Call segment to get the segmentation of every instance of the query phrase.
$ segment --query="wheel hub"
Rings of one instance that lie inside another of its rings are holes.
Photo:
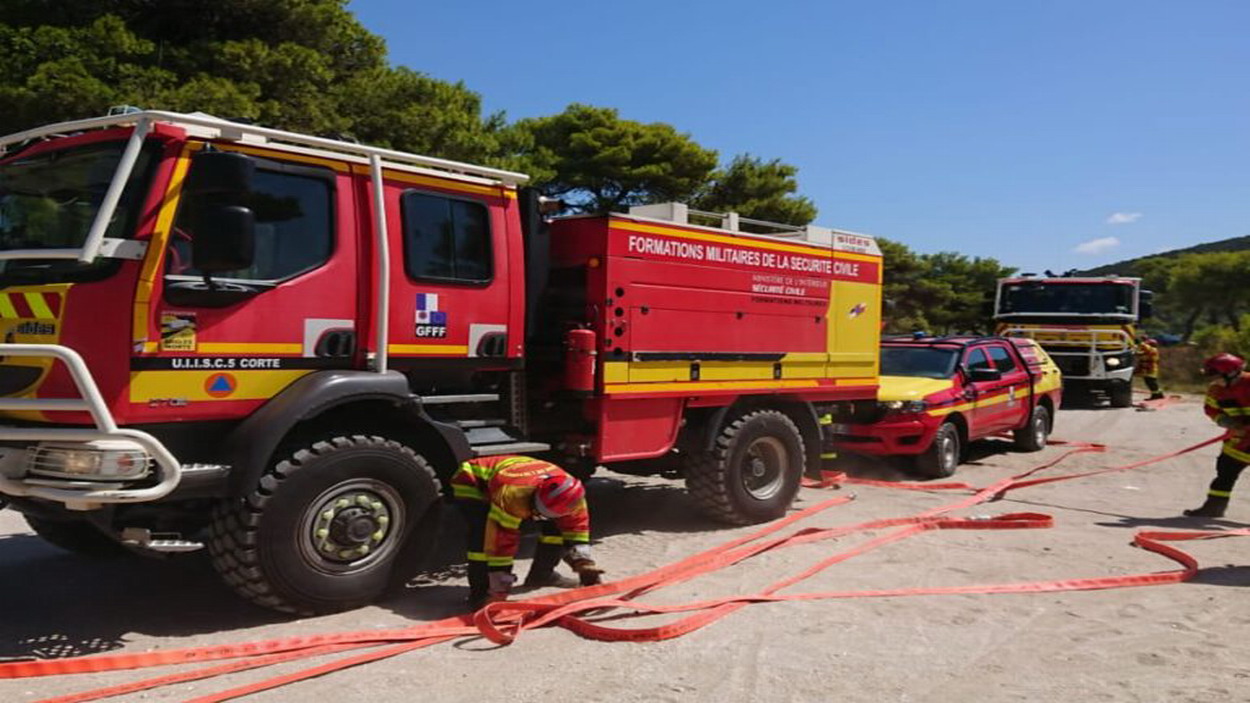
[[[353,491],[333,497],[322,506],[313,525],[312,540],[324,559],[340,562],[352,561],[368,555],[382,544],[388,535],[391,518],[385,502],[378,496],[367,491]]]

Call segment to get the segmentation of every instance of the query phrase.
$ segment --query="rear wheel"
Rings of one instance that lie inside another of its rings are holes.
[[[111,558],[123,555],[128,551],[125,547],[89,523],[82,521],[56,521],[24,516],[27,523],[38,536],[49,543],[64,550],[83,556],[95,558]]]
[[[734,524],[751,524],[775,519],[785,514],[797,493],[805,465],[805,446],[798,428],[788,416],[776,410],[756,410],[743,415],[722,427],[711,450],[693,455],[685,466],[687,488],[703,512],[715,519]]]
[[[958,428],[954,423],[946,422],[939,427],[929,448],[915,458],[915,467],[918,474],[931,478],[945,478],[954,474],[959,463],[961,452],[961,440]]]
[[[1026,452],[1033,452],[1042,450],[1046,445],[1050,429],[1050,416],[1047,408],[1038,404],[1034,409],[1027,424],[1023,427],[1013,432],[1015,446],[1018,450]]]
[[[427,461],[408,447],[380,437],[353,436],[312,443],[269,469],[249,495],[217,507],[210,528],[209,550],[214,565],[227,583],[247,599],[276,610],[306,614],[343,610],[371,602],[386,590],[409,542],[432,543],[429,520],[424,519],[439,498],[439,484]]]

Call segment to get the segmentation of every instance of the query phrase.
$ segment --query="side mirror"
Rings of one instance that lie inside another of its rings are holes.
[[[190,168],[183,189],[183,194],[196,196],[212,194],[243,197],[250,191],[256,162],[247,155],[235,152],[215,151],[201,151],[192,156]]]
[[[243,206],[214,203],[196,203],[190,215],[187,228],[192,238],[192,267],[205,274],[222,273],[249,268],[253,262],[255,246],[255,217],[253,211]]]
[[[1153,294],[1151,291],[1143,290],[1140,295],[1139,304],[1139,319],[1146,319],[1153,316]]]
[[[969,375],[972,382],[983,382],[1000,380],[1002,376],[1001,372],[994,368],[977,367],[970,370]]]

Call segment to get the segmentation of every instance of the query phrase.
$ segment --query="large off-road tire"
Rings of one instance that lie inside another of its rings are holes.
[[[1126,408],[1132,406],[1132,387],[1130,383],[1126,382],[1113,382],[1107,390],[1111,407],[1116,408]]]
[[[1051,427],[1050,414],[1046,407],[1040,404],[1035,406],[1031,415],[1025,426],[1013,431],[1014,446],[1018,450],[1024,452],[1036,452],[1045,448]]]
[[[312,443],[273,465],[246,497],[225,501],[215,509],[209,531],[209,553],[218,572],[238,593],[260,605],[285,612],[312,614],[348,609],[369,603],[386,591],[410,540],[432,540],[434,536],[425,533],[431,521],[422,519],[436,504],[440,495],[438,480],[427,461],[406,445],[379,437],[356,435]]]
[[[768,521],[783,516],[796,496],[805,468],[806,456],[805,445],[798,427],[788,416],[776,410],[755,410],[742,415],[727,423],[720,431],[711,450],[690,455],[685,467],[687,489],[703,512],[716,520],[739,525]]]
[[[129,552],[125,547],[89,523],[82,521],[57,521],[42,519],[26,515],[25,520],[32,530],[45,541],[64,550],[83,556],[101,559],[121,556]]]
[[[922,453],[915,458],[914,466],[917,474],[929,478],[946,478],[954,474],[962,456],[960,431],[953,422],[945,422],[938,429],[930,446]]]

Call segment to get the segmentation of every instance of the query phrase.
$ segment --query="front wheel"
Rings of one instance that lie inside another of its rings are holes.
[[[915,459],[915,468],[920,475],[931,478],[944,478],[949,477],[955,473],[961,454],[961,443],[959,430],[954,423],[946,422],[939,427],[930,446]]]
[[[279,611],[308,614],[338,611],[363,605],[379,597],[390,585],[392,574],[410,539],[431,541],[431,535],[413,534],[419,525],[423,533],[431,521],[423,519],[439,499],[439,484],[428,462],[408,447],[380,437],[351,436],[312,443],[271,467],[247,497],[223,503],[215,510],[209,532],[209,551],[215,567],[229,585],[249,600]]]
[[[1025,426],[1013,432],[1014,445],[1019,451],[1028,452],[1034,452],[1042,450],[1046,445],[1050,429],[1050,422],[1049,413],[1046,407],[1039,405],[1034,408],[1029,420]]]
[[[715,519],[732,524],[751,524],[775,519],[785,514],[798,492],[806,460],[805,445],[798,427],[787,415],[775,410],[756,410],[743,415],[722,427],[711,450],[692,455],[685,467],[687,488],[704,513]]]
[[[1114,382],[1108,390],[1111,407],[1118,408],[1126,408],[1132,406],[1132,387],[1130,383],[1126,382]]]

